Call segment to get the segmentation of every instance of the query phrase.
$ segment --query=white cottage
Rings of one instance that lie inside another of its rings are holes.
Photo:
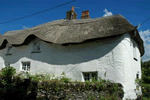
[[[124,93],[125,91],[124,99],[129,98],[136,99],[136,91],[135,78],[141,78],[141,57],[144,53],[143,41],[140,37],[137,29],[126,20],[123,16],[119,15],[114,15],[106,17],[96,18],[89,18],[89,11],[82,12],[82,17],[78,21],[76,18],[77,15],[72,7],[72,10],[67,12],[67,18],[46,23],[41,25],[26,29],[22,30],[14,31],[10,31],[6,32],[3,36],[0,36],[0,69],[8,65],[14,67],[18,71],[28,71],[34,73],[41,71],[51,74],[55,74],[60,75],[63,71],[70,78],[73,80],[81,80],[79,81],[91,80],[92,77],[100,77],[103,79],[108,79],[113,81],[117,83],[121,83],[124,87]]]

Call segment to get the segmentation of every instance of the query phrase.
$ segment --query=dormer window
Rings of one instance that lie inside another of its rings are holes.
[[[12,45],[8,44],[5,46],[7,47],[7,51],[5,55],[12,55]]]
[[[33,44],[33,49],[32,53],[40,53],[41,52],[40,49],[40,42],[39,41],[35,41]]]

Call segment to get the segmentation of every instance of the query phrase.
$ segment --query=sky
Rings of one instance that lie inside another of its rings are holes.
[[[149,18],[150,18],[150,8],[149,3],[150,5],[150,0],[0,0],[0,33],[3,34],[7,31],[18,30],[29,28],[38,25],[52,21],[66,18],[66,11],[67,11],[71,10],[71,6],[75,6],[75,11],[79,17],[76,18],[81,19],[81,17],[82,11],[89,10],[90,16],[90,18],[95,18],[108,16],[116,14],[120,14],[126,18],[133,26],[139,25],[144,21]],[[145,52],[145,53],[142,57],[142,61],[145,61],[150,60],[150,20],[147,20],[146,22],[139,27],[138,28],[140,35],[144,42]],[[16,19],[22,17],[32,14],[51,8],[71,1],[75,1],[74,2],[61,6],[39,14],[12,22],[8,23],[4,23],[4,22]]]

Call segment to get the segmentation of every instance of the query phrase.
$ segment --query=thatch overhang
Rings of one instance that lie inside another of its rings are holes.
[[[127,21],[123,16],[119,15],[114,15],[110,16],[98,18],[83,19],[77,20],[67,20],[63,19],[51,22],[46,23],[41,25],[35,26],[35,27],[22,30],[14,31],[9,31],[7,32],[1,37],[0,42],[0,48],[4,48],[4,40],[13,45],[19,46],[25,44],[29,42],[35,37],[39,38],[44,41],[53,43],[58,44],[78,43],[81,43],[87,40],[94,39],[98,39],[105,38],[113,36],[122,35],[120,34],[130,33],[132,37],[132,34],[134,34],[134,31],[137,30],[134,26]],[[141,55],[141,57],[144,53],[144,51],[143,42],[138,33],[136,37],[134,37],[134,40],[138,43]]]

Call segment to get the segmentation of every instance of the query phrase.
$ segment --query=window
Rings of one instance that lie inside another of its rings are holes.
[[[7,45],[7,50],[6,55],[12,55],[12,50],[11,52],[12,46],[11,45]]]
[[[134,43],[133,44],[133,59],[137,61],[137,53],[136,55],[137,51],[136,53],[136,47]]]
[[[22,62],[22,71],[30,71],[30,62]]]
[[[40,49],[40,43],[41,42],[37,41],[33,43],[33,49],[32,53],[40,53],[41,52]]]
[[[136,74],[136,78],[139,79],[139,74]]]
[[[136,78],[139,79],[139,70],[136,75]]]
[[[92,79],[98,80],[97,79],[97,72],[83,72],[84,80],[85,82],[87,80],[92,81]]]

